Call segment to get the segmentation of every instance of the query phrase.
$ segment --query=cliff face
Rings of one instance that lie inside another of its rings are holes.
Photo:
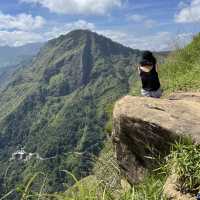
[[[158,154],[162,156],[167,155],[169,152],[171,144],[178,140],[185,137],[191,136],[193,140],[199,143],[200,141],[200,121],[199,123],[200,115],[200,94],[190,93],[184,94],[180,93],[172,95],[169,99],[158,99],[126,96],[120,100],[115,104],[113,116],[114,129],[113,132],[113,141],[115,145],[117,157],[122,173],[129,181],[132,184],[136,183],[142,180],[146,169],[152,168],[156,163],[153,158]]]

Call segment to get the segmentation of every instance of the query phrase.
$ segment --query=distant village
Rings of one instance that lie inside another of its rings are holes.
[[[39,160],[46,160],[42,158],[41,158],[39,154],[37,153],[28,153],[23,149],[25,148],[20,148],[22,149],[18,150],[12,154],[11,159],[10,157],[10,161],[15,161],[13,160],[18,161],[22,161],[26,162],[32,159],[33,158],[35,158]]]
[[[50,157],[46,158],[42,158],[39,154],[40,153],[28,153],[23,149],[25,148],[21,148],[21,149],[14,152],[9,160],[12,161],[22,161],[26,162],[32,159],[33,158],[38,159],[36,160],[41,160],[41,161],[53,159],[57,157],[57,155],[55,156]]]

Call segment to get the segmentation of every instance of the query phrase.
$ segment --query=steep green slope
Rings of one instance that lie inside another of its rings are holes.
[[[2,194],[14,188],[19,184],[26,183],[34,173],[39,171],[47,174],[46,189],[47,193],[66,189],[65,183],[71,184],[72,180],[62,171],[66,169],[74,173],[78,178],[86,176],[89,172],[93,163],[93,154],[97,156],[101,149],[106,135],[104,128],[107,117],[105,113],[105,108],[115,100],[129,91],[134,75],[133,67],[141,53],[137,50],[133,50],[89,31],[78,30],[48,42],[29,66],[21,69],[14,75],[13,80],[0,95],[0,172],[1,176],[0,187]],[[14,151],[23,146],[26,152],[39,154],[41,159],[36,157],[26,162],[18,161],[8,161]],[[34,188],[37,189],[37,183],[41,183],[41,177],[35,183]],[[17,194],[13,194],[13,198],[17,199]]]
[[[171,92],[184,91],[199,91],[200,79],[200,70],[199,72],[200,64],[200,59],[199,55],[200,49],[200,35],[196,35],[198,36],[195,36],[192,42],[184,48],[182,49],[178,49],[170,53],[167,57],[164,62],[159,65],[159,75],[164,93],[166,95],[170,94]],[[140,95],[140,91],[141,85],[140,80],[138,76],[135,76],[134,80],[134,84],[131,89],[130,94],[134,95],[135,96]],[[159,54],[158,57],[159,59]]]
[[[3,68],[5,68],[13,65],[17,65],[21,63],[25,58],[27,59],[31,57],[36,55],[39,52],[40,48],[45,44],[41,43],[32,43],[30,44],[29,44],[17,47],[1,46],[0,47],[0,69]]]
[[[173,91],[195,91],[199,90],[200,82],[200,56],[199,58],[200,52],[200,34],[196,36],[195,36],[193,40],[189,45],[182,49],[177,50],[173,53],[170,56],[167,60],[165,64],[160,67],[160,75],[162,82],[163,87],[167,94]]]
[[[24,60],[19,63],[20,64],[16,63],[16,64],[5,67],[0,68],[0,89],[1,91],[5,89],[10,82],[12,82],[12,79],[15,73],[23,68],[26,68],[29,64],[32,61],[33,57],[28,57],[30,58],[25,57],[22,59]]]

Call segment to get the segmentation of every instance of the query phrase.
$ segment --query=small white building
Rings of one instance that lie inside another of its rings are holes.
[[[24,149],[20,149],[22,150],[18,150],[12,154],[12,156],[10,160],[26,160],[26,159],[28,155],[28,153],[26,153]]]

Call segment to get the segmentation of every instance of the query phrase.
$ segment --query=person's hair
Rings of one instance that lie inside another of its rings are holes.
[[[143,51],[141,58],[139,62],[139,63],[141,66],[150,65],[156,65],[157,63],[157,61],[152,52],[148,51]]]

